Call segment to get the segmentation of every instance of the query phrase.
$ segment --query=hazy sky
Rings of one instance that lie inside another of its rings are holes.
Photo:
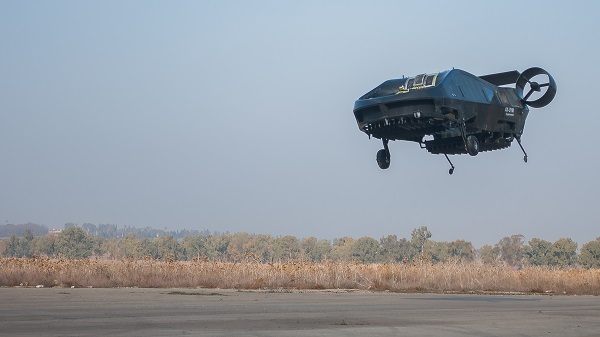
[[[478,246],[497,243],[502,237],[517,234],[550,240],[568,236],[581,245],[600,236],[600,166],[597,129],[600,125],[597,86],[600,49],[598,42],[600,2],[487,1],[12,1],[0,0],[0,219],[7,224],[32,222],[61,228],[66,222],[199,229],[325,238],[397,235],[409,238],[413,228],[427,225],[436,241],[466,239]],[[382,142],[359,132],[352,111],[356,99],[386,79],[458,68],[480,75],[511,70],[522,70],[539,65],[551,73],[558,84],[557,96],[549,106],[530,112],[522,140],[530,159],[526,165],[516,142],[506,150],[451,157],[457,170],[448,176],[448,165],[443,155],[431,155],[414,143],[391,141],[392,166],[386,171],[379,170],[374,157]]]

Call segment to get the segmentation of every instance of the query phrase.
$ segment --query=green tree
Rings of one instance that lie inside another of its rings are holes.
[[[300,243],[303,255],[309,260],[314,262],[318,262],[322,261],[327,258],[331,251],[331,243],[327,240],[319,240],[314,237],[309,237],[303,239]]]
[[[578,244],[569,238],[560,238],[554,243],[553,243],[551,248],[552,256],[551,264],[557,266],[563,267],[568,266],[575,264],[577,256],[577,250]]]
[[[285,261],[295,259],[299,257],[300,253],[300,244],[298,240],[295,236],[288,235],[276,239],[274,243],[274,257],[273,255],[275,261]]]
[[[198,258],[196,259],[204,258],[209,256],[207,249],[208,237],[201,235],[195,236],[188,236],[184,237],[182,244],[187,259]]]
[[[107,258],[114,259],[118,259],[123,257],[121,254],[121,250],[119,246],[120,242],[116,240],[107,240],[103,241],[100,247],[101,255],[102,255]]]
[[[140,251],[140,240],[137,239],[135,234],[132,233],[119,240],[119,245],[121,249],[121,253],[120,257],[130,257],[138,259],[143,257]]]
[[[172,260],[176,261],[180,259],[183,254],[183,251],[178,241],[172,236],[167,236],[163,237],[159,237],[153,240],[156,242],[158,255],[157,258],[162,259]]]
[[[351,248],[354,242],[353,238],[349,237],[342,237],[344,238],[334,239],[333,244],[330,255],[332,260],[343,261],[350,261],[352,258]]]
[[[380,247],[381,256],[381,260],[385,262],[397,262],[401,261],[404,257],[401,244],[396,235],[388,235],[388,236],[381,238],[379,243]],[[401,239],[404,240],[406,243],[406,239]]]
[[[238,233],[232,234],[231,239],[228,245],[227,249],[227,253],[230,259],[233,261],[239,262],[245,258],[247,253],[245,247],[251,239],[251,235],[247,233],[241,232],[243,233]]]
[[[140,255],[144,257],[148,256],[154,259],[159,259],[162,257],[159,253],[157,242],[148,238],[144,238],[140,241],[138,250]]]
[[[525,251],[529,264],[539,266],[545,266],[550,265],[552,260],[551,251],[552,243],[548,241],[537,238],[534,238],[529,241],[528,245],[524,247]]]
[[[0,239],[0,257],[8,257],[8,253],[7,255],[8,249],[8,240],[6,239]]]
[[[227,252],[227,248],[231,240],[231,234],[226,234],[224,235],[213,235],[208,237],[207,244],[207,254],[210,259],[215,260],[224,261],[228,259]]]
[[[411,240],[411,241],[413,245],[416,249],[417,250],[417,254],[424,254],[425,243],[430,239],[432,235],[431,233],[427,228],[426,226],[421,226],[420,228],[416,228],[412,231]]]
[[[17,257],[29,257],[33,256],[34,252],[34,242],[35,238],[33,232],[28,228],[24,230],[24,231],[21,237],[19,237],[15,234],[13,234],[5,241],[3,249],[0,253],[4,256]]]
[[[304,259],[312,261],[316,261],[313,257],[318,241],[319,240],[315,237],[309,237],[305,238],[300,241],[301,253]]]
[[[370,263],[379,262],[381,255],[379,251],[380,247],[378,241],[372,238],[368,237],[361,237],[351,245],[351,255],[353,260],[357,260],[363,263]]]
[[[244,250],[247,252],[248,256],[257,259],[262,262],[272,262],[274,253],[274,243],[275,239],[269,235],[265,234],[261,234],[253,237],[244,245]]]
[[[584,267],[589,268],[600,268],[600,236],[596,240],[588,242],[582,246],[581,251],[580,258],[580,262]]]
[[[29,243],[29,242],[33,241],[34,237],[34,235],[32,231],[28,228],[24,231],[23,235],[23,239],[24,237],[25,241]]]
[[[10,257],[25,257],[29,254],[28,247],[28,243],[25,239],[14,234],[12,234],[7,240],[4,250],[3,255]]]
[[[122,258],[130,258],[137,259],[141,258],[145,256],[141,251],[141,241],[136,238],[135,234],[129,234],[121,239],[112,239],[108,240],[103,238],[95,238],[95,240],[101,241],[101,246],[100,248],[101,254],[111,258],[119,259]],[[92,236],[91,233],[87,235]]]
[[[75,226],[69,226],[58,234],[56,242],[56,252],[59,256],[67,258],[86,258],[95,253],[95,243],[93,239],[85,233],[82,228]]]
[[[57,237],[53,235],[47,235],[45,236],[37,237],[33,239],[30,245],[30,250],[33,255],[40,255],[40,256],[44,255],[50,257],[56,256],[55,244]]]
[[[497,249],[500,260],[505,262],[510,266],[520,268],[523,264],[525,255],[524,254],[524,236],[519,234],[508,237],[505,237],[498,242],[495,247]]]
[[[439,242],[430,240],[425,243],[425,249],[428,253],[422,255],[428,255],[431,257],[431,261],[436,262],[444,262],[448,260],[450,256],[449,251],[449,246],[448,242]]]
[[[462,261],[473,261],[475,258],[476,252],[471,242],[463,240],[457,240],[448,243],[448,255],[451,257],[457,258]]]
[[[77,227],[77,224],[69,222],[70,223],[65,223],[64,227],[65,229],[73,227]]]
[[[484,264],[493,264],[497,262],[498,260],[498,249],[495,248],[490,245],[485,245],[479,249],[479,257]]]
[[[332,249],[332,246],[330,241],[325,239],[320,239],[317,244],[315,252],[313,261],[318,262],[324,261],[328,259]]]

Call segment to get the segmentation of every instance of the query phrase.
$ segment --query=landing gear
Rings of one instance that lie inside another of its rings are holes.
[[[474,135],[470,135],[466,137],[466,139],[465,146],[467,151],[470,156],[475,156],[478,154],[479,150],[479,143],[478,138]]]
[[[390,164],[391,158],[388,146],[389,139],[382,139],[384,148],[379,150],[376,157],[377,163],[380,168],[381,169],[385,169],[389,168]]]
[[[528,157],[521,143],[521,141],[520,136],[516,136],[515,139],[517,140],[518,144],[520,147],[524,155],[524,157],[523,159],[526,164],[528,160]]]
[[[455,167],[454,166],[450,160],[447,154],[444,154],[445,157],[451,166],[451,167],[448,172],[449,172],[450,175],[452,175],[454,171]]]
[[[376,156],[378,167],[379,165],[380,169],[385,169],[389,168],[390,164],[390,156],[385,149],[380,149],[377,153],[377,158]]]
[[[461,132],[464,145],[466,152],[471,156],[476,156],[479,152],[480,147],[478,139],[476,135],[466,135],[466,129],[463,124],[461,127]],[[447,153],[444,153],[444,155],[451,167],[448,172],[451,176],[454,172],[455,168],[453,164],[449,158]]]

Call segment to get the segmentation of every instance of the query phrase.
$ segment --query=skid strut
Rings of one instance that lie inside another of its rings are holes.
[[[447,154],[444,154],[445,157],[451,166],[451,167],[448,172],[449,172],[450,175],[452,175],[454,171],[455,167],[454,166],[450,160]]]
[[[385,138],[382,139],[383,146],[387,154],[388,152],[389,154],[389,149],[388,144],[389,140]]]
[[[528,158],[527,153],[525,151],[521,143],[520,135],[519,137],[515,137],[524,155],[524,157],[523,159],[526,164],[528,160]]]

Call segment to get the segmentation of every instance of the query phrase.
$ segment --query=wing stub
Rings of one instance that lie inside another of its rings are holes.
[[[511,71],[505,72],[500,73],[485,75],[478,77],[490,83],[498,86],[511,84],[516,83],[518,78],[519,78],[520,72],[515,70]]]

